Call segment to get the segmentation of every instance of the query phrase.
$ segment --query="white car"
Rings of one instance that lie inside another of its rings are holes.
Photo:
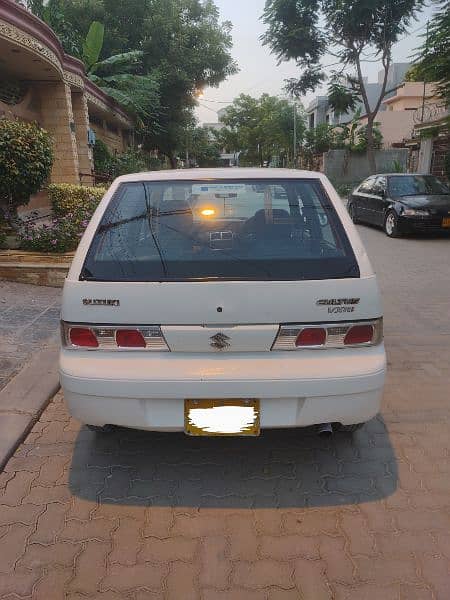
[[[352,431],[378,414],[384,385],[386,364],[382,327],[382,308],[377,282],[365,250],[341,200],[323,173],[268,168],[264,169],[204,169],[142,173],[118,178],[99,205],[80,243],[64,287],[62,318],[61,383],[71,415],[95,429],[105,429],[115,425],[147,430],[183,431],[191,435],[257,435],[261,428],[280,428],[319,425],[322,432],[338,426]]]

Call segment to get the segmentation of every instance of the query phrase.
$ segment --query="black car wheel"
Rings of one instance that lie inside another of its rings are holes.
[[[360,221],[357,216],[356,211],[356,209],[352,201],[348,205],[348,211],[353,223],[356,224],[360,223]]]
[[[399,237],[401,235],[398,228],[398,216],[394,210],[389,210],[385,217],[384,224],[384,230],[387,236],[392,238]]]

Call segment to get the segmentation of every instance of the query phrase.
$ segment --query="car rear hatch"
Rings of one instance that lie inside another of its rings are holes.
[[[112,326],[145,328],[158,327],[170,351],[206,353],[221,352],[267,352],[272,349],[282,326],[305,324],[316,326],[322,324],[370,320],[381,316],[381,308],[376,281],[373,275],[361,277],[358,262],[340,219],[318,180],[280,180],[275,181],[157,182],[152,184],[134,183],[119,187],[106,211],[91,230],[87,254],[82,256],[80,250],[65,286],[62,317],[65,322],[104,328],[102,335],[111,338],[115,335]]]

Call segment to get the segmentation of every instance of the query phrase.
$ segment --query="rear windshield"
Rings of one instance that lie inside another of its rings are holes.
[[[244,280],[293,280],[359,277],[358,265],[344,230],[331,203],[318,180],[285,179],[281,180],[222,180],[141,182],[121,184],[105,212],[89,249],[80,278],[87,280],[117,281]]]

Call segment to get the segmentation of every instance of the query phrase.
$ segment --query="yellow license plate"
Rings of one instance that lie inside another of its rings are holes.
[[[258,436],[260,432],[260,401],[256,399],[204,399],[196,400],[186,399],[184,404],[185,420],[185,433],[192,436]]]
[[[443,217],[442,226],[444,228],[450,228],[450,217],[445,217],[444,219]]]

